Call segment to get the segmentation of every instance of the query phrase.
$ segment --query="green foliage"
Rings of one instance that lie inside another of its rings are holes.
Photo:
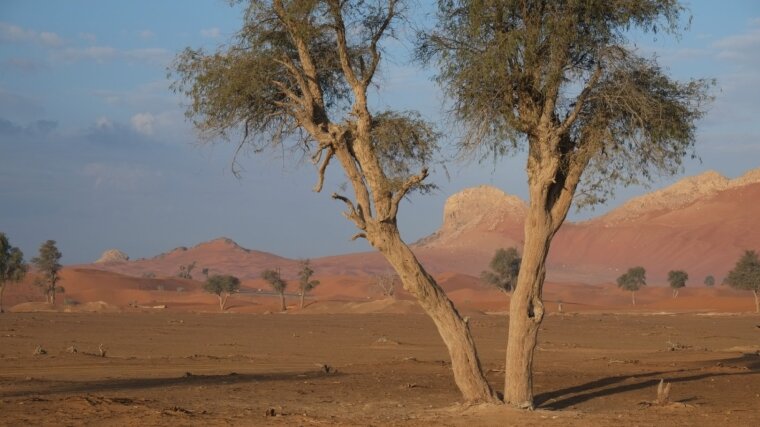
[[[756,292],[760,292],[760,260],[757,253],[753,250],[747,250],[737,262],[734,268],[728,274],[725,280],[726,284],[733,288],[743,290],[750,290]]]
[[[301,269],[299,272],[299,288],[301,293],[304,294],[308,293],[320,284],[320,280],[311,280],[312,275],[314,274],[314,270],[310,267],[310,260],[306,259],[306,260],[301,261]]]
[[[671,288],[675,289],[679,289],[685,287],[689,276],[688,276],[687,272],[680,270],[673,270],[668,273],[668,281]]]
[[[713,287],[715,284],[715,278],[711,275],[707,275],[704,280],[704,284],[708,287]]]
[[[23,253],[19,248],[11,246],[5,234],[0,231],[0,313],[4,313],[3,304],[3,297],[6,284],[22,281],[29,267],[23,262]]]
[[[467,126],[467,136],[462,143],[462,149],[500,156],[519,150],[527,141],[530,156],[537,155],[539,145],[550,145],[565,174],[574,167],[584,171],[577,205],[600,203],[610,196],[618,183],[626,185],[648,181],[662,174],[674,174],[681,170],[682,158],[694,152],[695,121],[703,117],[713,81],[702,79],[679,82],[668,77],[655,58],[641,57],[628,36],[635,30],[677,34],[684,9],[677,0],[590,0],[541,0],[527,3],[522,0],[439,0],[438,23],[430,32],[419,34],[418,55],[424,63],[435,62],[439,68],[437,79],[453,102],[453,116]],[[555,142],[539,138],[542,129],[554,132]]]
[[[233,42],[212,53],[189,47],[176,57],[168,72],[175,79],[171,89],[191,100],[186,115],[206,139],[240,139],[239,149],[252,146],[254,152],[287,144],[294,150],[305,151],[315,164],[319,164],[320,183],[334,153],[326,139],[340,136],[340,143],[350,147],[358,137],[358,111],[369,107],[355,104],[360,92],[363,98],[371,85],[378,86],[373,78],[381,63],[383,40],[394,37],[397,23],[403,21],[404,3],[394,0],[388,2],[307,0],[282,2],[282,9],[274,2],[251,1],[247,5],[242,28]],[[407,188],[403,185],[420,169],[428,166],[437,150],[440,134],[416,112],[379,111],[369,115],[369,143],[384,176],[371,191],[389,192],[429,191],[433,185],[417,182]],[[341,58],[343,42],[345,57]]]
[[[50,303],[54,303],[56,291],[61,291],[63,288],[58,287],[57,283],[59,279],[59,273],[62,267],[59,261],[62,255],[58,249],[54,240],[48,240],[40,246],[39,255],[31,260],[33,264],[42,277],[35,283],[39,286],[41,286]]]
[[[238,292],[240,288],[240,279],[231,275],[212,275],[204,282],[203,289],[207,292],[220,296],[224,294],[232,294]]]
[[[625,290],[634,292],[639,290],[642,287],[646,285],[646,272],[644,268],[639,266],[640,267],[635,267],[629,268],[629,270],[617,279],[617,283],[618,287]]]
[[[277,270],[265,269],[261,274],[262,279],[269,283],[273,290],[282,296],[287,288],[288,282],[281,278],[279,269]]]
[[[10,245],[9,241],[4,233],[0,232],[0,286],[1,286],[8,282],[19,282],[23,279],[29,267],[23,262],[23,252],[18,248]]]
[[[505,292],[510,292],[515,288],[520,266],[522,259],[516,248],[512,247],[506,249],[502,248],[497,250],[489,264],[490,270],[481,272],[481,279],[490,285],[494,286]]]

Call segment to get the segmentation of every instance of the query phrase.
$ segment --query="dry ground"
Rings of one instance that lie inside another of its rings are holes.
[[[660,425],[751,426],[760,424],[760,317],[753,315],[736,316],[613,314],[553,315],[545,320],[535,364],[535,386],[539,408],[531,413],[498,407],[466,407],[458,404],[459,398],[448,367],[446,351],[427,316],[416,314],[313,314],[309,315],[203,314],[162,312],[101,314],[65,313],[12,313],[0,315],[0,424],[7,425],[464,425]],[[501,388],[506,319],[499,316],[474,316],[470,320],[491,384]],[[659,379],[672,382],[671,398],[675,405],[651,406]],[[47,354],[33,354],[38,344]],[[324,373],[325,363],[338,372]],[[98,356],[100,343],[106,351],[105,357]],[[74,345],[76,353],[66,351]]]

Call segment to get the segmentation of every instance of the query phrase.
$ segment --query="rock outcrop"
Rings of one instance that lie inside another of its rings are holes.
[[[119,263],[129,261],[129,256],[125,253],[117,249],[109,249],[104,251],[98,260],[95,261],[96,264]]]

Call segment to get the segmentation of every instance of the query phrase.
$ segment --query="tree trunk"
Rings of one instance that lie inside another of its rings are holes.
[[[757,313],[760,313],[760,301],[757,290],[753,290],[754,298],[755,298],[756,310]]]
[[[224,312],[225,300],[226,298],[221,295],[223,294],[219,294],[218,296],[220,308],[220,311]]]
[[[285,302],[285,299],[284,292],[280,292],[281,310],[282,311],[286,311],[287,309]]]
[[[424,268],[410,249],[401,238],[395,223],[368,224],[367,235],[369,242],[380,251],[398,274],[405,290],[415,296],[419,304],[433,321],[449,352],[455,381],[466,402],[479,402],[498,403],[499,399],[489,385],[482,372],[475,345],[468,324],[459,314],[452,303],[434,279]]]
[[[3,300],[4,293],[6,284],[5,283],[1,283],[3,284],[0,284],[0,314],[4,313]]]
[[[635,295],[635,291],[631,291],[632,301],[632,305],[636,305]]]
[[[301,291],[300,296],[300,309],[303,309],[304,307],[304,302],[305,292],[303,291]]]
[[[550,215],[543,213],[541,206],[532,206],[525,224],[525,240],[518,280],[510,302],[510,313],[508,334],[504,396],[505,403],[521,408],[533,408],[532,366],[539,328],[544,314],[544,307],[541,299],[542,288],[546,272],[545,262],[553,235]]]

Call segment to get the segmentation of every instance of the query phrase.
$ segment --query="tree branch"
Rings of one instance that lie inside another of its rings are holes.
[[[370,45],[370,50],[372,58],[369,68],[363,78],[363,84],[365,87],[369,85],[375,73],[380,60],[380,54],[377,47],[379,41],[387,29],[395,15],[395,7],[398,0],[388,0],[388,12],[380,26],[374,34],[372,35]]]
[[[561,136],[568,131],[570,127],[574,124],[585,104],[586,100],[596,84],[599,80],[602,74],[602,64],[598,62],[597,67],[582,91],[577,98],[573,110],[567,114],[561,125],[557,128],[556,133]]]
[[[348,207],[348,211],[344,212],[344,216],[355,223],[358,228],[362,230],[366,230],[366,225],[365,221],[361,212],[361,208],[357,209],[351,201],[347,197],[340,195],[334,192],[331,197],[336,200],[342,201]]]
[[[335,152],[334,148],[332,146],[326,147],[327,153],[324,159],[321,163],[318,169],[318,181],[312,190],[315,192],[321,192],[324,182],[325,172],[329,163]],[[322,154],[325,150],[325,148],[321,148],[317,153],[317,157],[313,158],[315,164],[321,161]]]
[[[401,201],[408,193],[412,189],[421,183],[428,175],[428,171],[427,167],[424,167],[419,174],[412,176],[404,182],[400,189],[393,195],[390,208],[387,219],[395,219],[398,211],[398,207]]]
[[[341,9],[342,5],[340,0],[330,0],[329,2],[331,14],[333,15],[335,32],[340,62],[345,77],[349,84],[355,89],[359,87],[365,88],[366,86],[362,84],[356,76],[355,72],[352,67],[348,51],[348,47],[346,37],[346,31]]]

